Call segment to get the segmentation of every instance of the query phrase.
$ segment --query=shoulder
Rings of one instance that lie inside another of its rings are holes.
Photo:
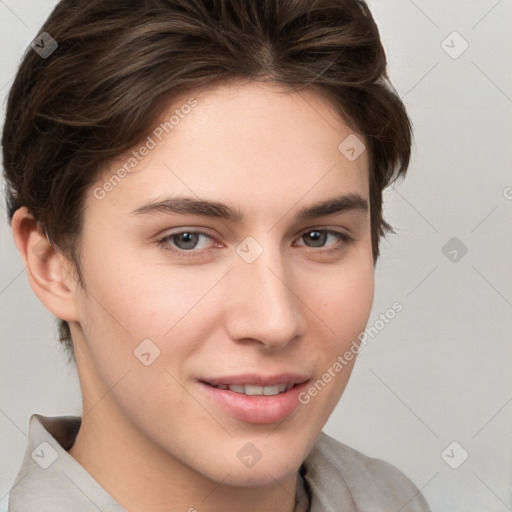
[[[357,512],[378,510],[382,512],[400,510],[404,512],[430,512],[430,508],[419,490],[402,472],[392,465],[382,460],[370,457],[348,446],[321,432],[314,446],[305,461],[305,478],[311,487],[311,491],[314,495],[316,488],[318,494],[351,503],[352,509]]]
[[[73,443],[82,418],[75,416],[45,416],[35,413],[30,417],[28,439],[24,458],[8,497],[8,512],[49,512],[74,510],[96,512],[100,509],[119,512],[124,512],[124,508],[103,488],[67,450]]]

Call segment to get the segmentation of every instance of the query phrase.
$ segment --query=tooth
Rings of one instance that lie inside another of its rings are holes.
[[[263,387],[261,386],[246,384],[245,387],[245,391],[244,389],[245,394],[251,396],[258,395],[262,395],[263,393]]]
[[[288,384],[284,383],[271,386],[263,386],[247,384],[243,385],[236,385],[232,384],[226,385],[219,385],[215,387],[223,389],[228,389],[234,392],[245,394],[249,396],[273,396],[284,392],[293,387],[293,384]]]
[[[278,385],[275,385],[271,386],[264,386],[262,390],[263,395],[276,395],[280,393],[281,392],[280,387],[282,387]]]
[[[244,393],[245,392],[244,387],[243,385],[230,385],[228,386],[229,390],[240,393]]]

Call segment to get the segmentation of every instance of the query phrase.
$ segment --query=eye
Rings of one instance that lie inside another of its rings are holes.
[[[312,243],[306,247],[320,247],[324,247],[326,242],[329,237],[332,237],[336,240],[346,242],[350,241],[350,237],[344,233],[330,229],[313,229],[303,234],[300,239]]]
[[[306,247],[317,248],[323,248],[329,238],[334,238],[334,244],[329,244],[336,246],[331,250],[341,249],[345,243],[351,242],[351,237],[342,232],[326,229],[317,229],[308,231],[302,235],[300,239],[308,243],[312,243]],[[337,240],[339,244],[335,244]]]
[[[204,244],[204,240],[207,239],[212,240],[212,237],[205,233],[198,231],[188,230],[170,234],[159,240],[159,244],[160,244],[169,250],[176,252],[190,252],[193,250],[201,250],[207,248],[208,244]],[[175,245],[174,249],[171,244]],[[203,243],[200,243],[202,239]]]

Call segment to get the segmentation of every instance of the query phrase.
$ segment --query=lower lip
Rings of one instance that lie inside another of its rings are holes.
[[[300,404],[298,397],[308,383],[306,382],[296,385],[287,391],[277,395],[263,396],[251,396],[235,392],[214,387],[203,382],[199,382],[199,384],[207,395],[220,405],[222,409],[232,416],[244,422],[258,424],[268,424],[281,421],[291,414]]]

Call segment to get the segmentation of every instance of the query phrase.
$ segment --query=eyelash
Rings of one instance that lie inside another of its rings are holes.
[[[171,233],[156,241],[158,245],[162,249],[180,257],[190,258],[203,257],[214,249],[210,248],[201,250],[192,249],[190,250],[186,250],[171,248],[169,242],[174,237],[186,233],[200,235],[204,236],[213,240],[212,236],[202,231],[192,230],[183,230]],[[328,235],[332,235],[338,238],[341,244],[335,244],[335,246],[329,249],[317,248],[305,246],[309,249],[322,254],[330,254],[339,252],[343,250],[347,244],[351,243],[354,239],[345,233],[330,229],[311,229],[302,233],[302,235],[298,238],[300,239],[305,235],[315,232],[325,233]]]

